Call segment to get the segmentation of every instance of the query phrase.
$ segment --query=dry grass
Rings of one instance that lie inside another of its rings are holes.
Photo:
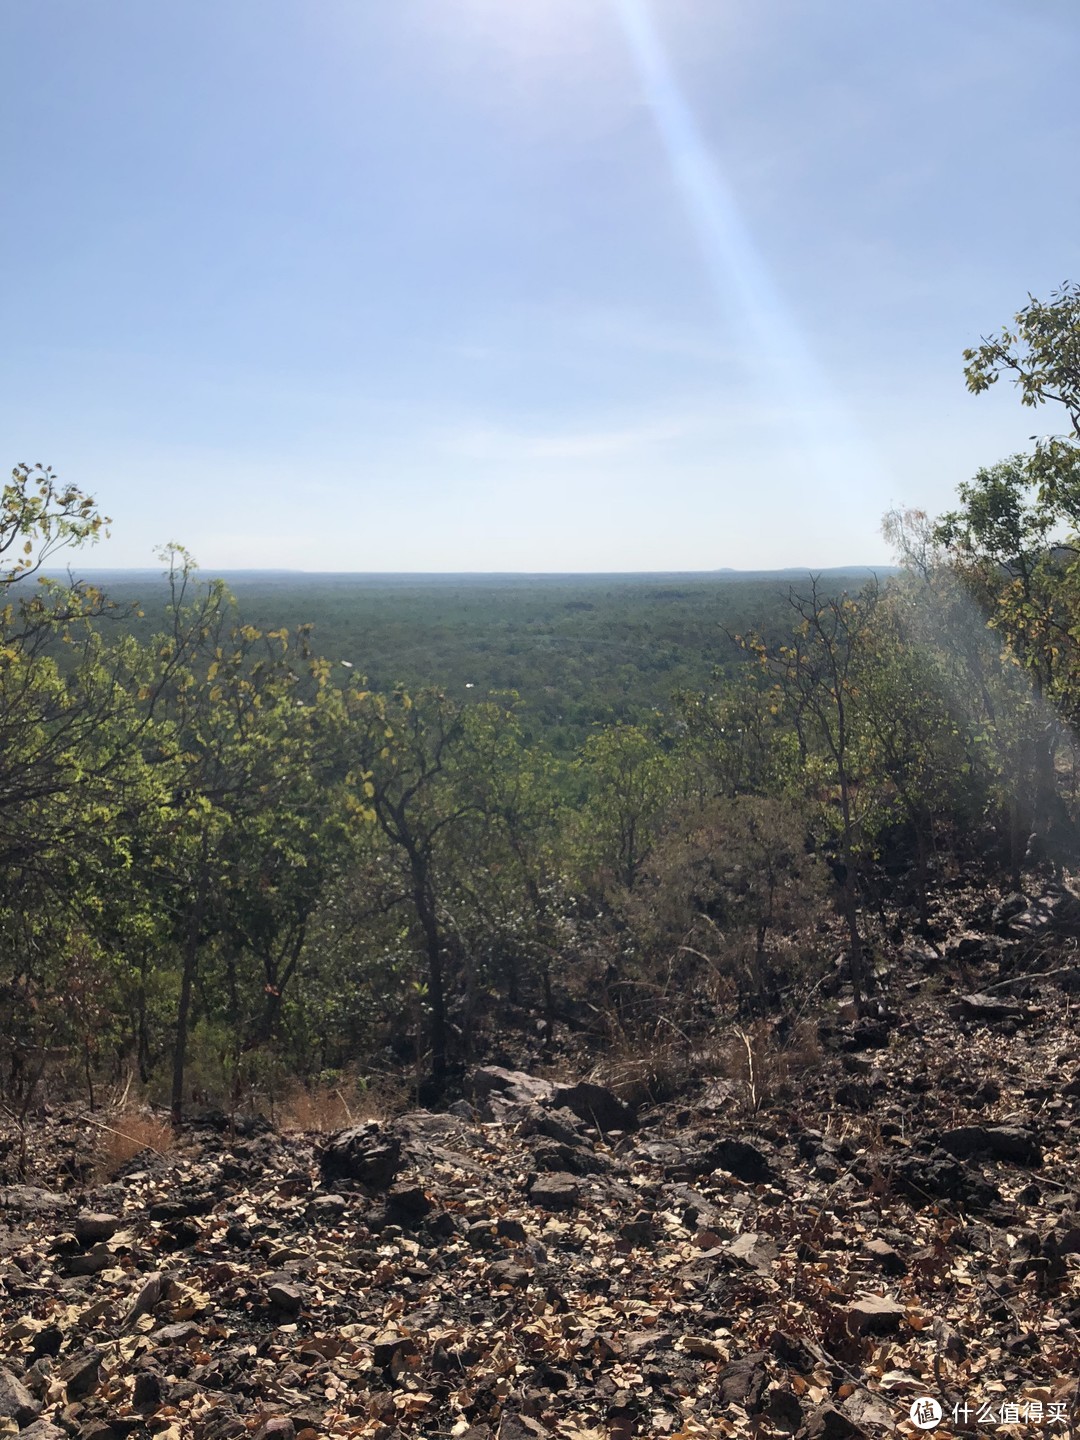
[[[109,1113],[108,1121],[93,1121],[99,1133],[99,1143],[96,1156],[98,1174],[104,1179],[113,1176],[136,1155],[145,1149],[160,1154],[169,1153],[176,1145],[175,1134],[169,1122],[163,1118],[143,1110],[127,1109]]]
[[[276,1108],[276,1120],[281,1130],[308,1133],[329,1133],[371,1120],[384,1120],[406,1108],[408,1096],[403,1085],[384,1080],[364,1085],[346,1081],[336,1085],[295,1086]]]
[[[739,1086],[742,1100],[751,1114],[765,1110],[788,1093],[792,1080],[820,1063],[821,1051],[815,1026],[801,1021],[784,1044],[779,1043],[770,1023],[758,1022],[746,1028],[735,1026],[715,1049],[715,1061],[718,1071]]]

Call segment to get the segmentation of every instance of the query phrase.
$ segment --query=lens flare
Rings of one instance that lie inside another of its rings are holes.
[[[716,161],[684,96],[654,24],[648,0],[611,0],[679,193],[695,233],[718,308],[733,329],[749,376],[763,396],[783,398],[783,422],[798,438],[798,450],[817,484],[836,495],[853,473],[878,470],[853,421],[833,393],[760,254],[730,186]]]

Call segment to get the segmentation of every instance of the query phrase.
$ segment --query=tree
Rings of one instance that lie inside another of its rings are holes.
[[[596,875],[631,890],[659,834],[667,808],[673,796],[676,773],[671,757],[656,735],[643,726],[618,724],[601,728],[585,742],[575,766],[582,788],[579,834],[581,850]]]
[[[791,591],[788,599],[796,621],[791,641],[770,647],[754,636],[744,642],[776,680],[798,733],[804,755],[815,745],[825,760],[835,791],[838,826],[839,878],[848,937],[849,965],[856,1003],[861,1003],[867,982],[859,927],[857,875],[861,827],[859,777],[857,757],[857,671],[869,618],[877,601],[877,593],[871,586],[858,596],[823,596],[816,578],[812,578],[808,596]]]
[[[462,799],[454,787],[451,771],[465,730],[462,710],[438,690],[422,690],[413,696],[400,689],[387,696],[359,689],[347,692],[353,806],[356,814],[370,816],[399,866],[400,885],[392,883],[382,906],[385,911],[406,903],[411,907],[426,965],[427,998],[430,1009],[431,1080],[435,1092],[444,1088],[448,1062],[448,968],[453,962],[456,946],[445,922],[440,851],[453,829],[475,805],[472,799]]]
[[[19,464],[14,467],[11,480],[0,494],[0,585],[9,585],[34,573],[56,549],[94,541],[107,531],[108,518],[100,514],[93,498],[72,485],[61,485],[51,468],[40,465]]]

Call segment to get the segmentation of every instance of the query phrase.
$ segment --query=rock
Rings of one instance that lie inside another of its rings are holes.
[[[845,1311],[850,1329],[857,1333],[888,1334],[896,1331],[906,1316],[905,1306],[894,1300],[886,1297],[869,1296],[858,1299],[847,1306]]]
[[[552,1211],[569,1211],[577,1207],[580,1191],[576,1179],[571,1174],[557,1172],[549,1174],[538,1175],[533,1181],[528,1190],[529,1199],[535,1204]]]
[[[866,1244],[864,1248],[866,1254],[876,1261],[884,1272],[889,1275],[898,1276],[906,1273],[908,1266],[896,1249],[883,1240],[879,1239],[873,1239]]]
[[[766,1183],[774,1178],[774,1172],[767,1156],[756,1146],[748,1142],[732,1138],[726,1138],[712,1143],[699,1159],[699,1174],[719,1169],[725,1170],[744,1182],[752,1184]]]
[[[66,1433],[54,1424],[44,1420],[37,1420],[23,1429],[20,1433],[19,1440],[67,1440]]]
[[[1001,1201],[1001,1195],[997,1188],[980,1175],[940,1148],[931,1148],[898,1157],[892,1171],[893,1182],[917,1206],[923,1206],[941,1199],[957,1202],[969,1210],[987,1210]]]
[[[721,1398],[725,1404],[737,1404],[753,1415],[760,1411],[764,1394],[769,1382],[766,1351],[750,1353],[732,1362],[721,1371],[717,1379]]]
[[[587,1143],[578,1130],[579,1118],[566,1107],[548,1108],[538,1105],[530,1105],[521,1120],[517,1133],[523,1137],[542,1136],[569,1147],[583,1146]]]
[[[68,1256],[63,1263],[64,1273],[73,1276],[87,1276],[97,1274],[116,1264],[116,1258],[106,1243],[98,1243],[90,1252]]]
[[[548,1440],[550,1433],[544,1425],[528,1416],[504,1411],[497,1432],[497,1440]]]
[[[1002,899],[999,903],[995,905],[991,913],[991,924],[997,934],[1008,934],[1010,921],[1015,917],[1023,913],[1028,907],[1028,899],[1021,893],[1015,892]]]
[[[516,1243],[525,1243],[528,1237],[524,1226],[518,1221],[511,1218],[499,1218],[496,1223],[496,1233],[499,1238],[506,1239]]]
[[[145,1410],[156,1409],[164,1400],[164,1384],[162,1374],[153,1370],[142,1370],[135,1376],[133,1394],[133,1404],[136,1409]]]
[[[981,993],[973,993],[964,996],[947,1007],[948,1014],[954,1018],[963,1018],[996,1023],[1011,1021],[1017,1023],[1026,1023],[1035,1018],[1036,1011],[1018,1002]]]
[[[954,1128],[941,1133],[938,1144],[958,1159],[981,1154],[1026,1165],[1041,1166],[1043,1157],[1036,1135],[1026,1128],[1010,1125],[990,1126],[968,1125]]]
[[[200,1327],[192,1321],[182,1321],[160,1327],[153,1332],[152,1337],[158,1345],[185,1345],[193,1338],[200,1333]]]
[[[869,1426],[891,1432],[895,1431],[895,1416],[880,1399],[860,1389],[845,1399],[842,1406],[843,1412],[860,1431]]]
[[[276,1308],[290,1315],[297,1315],[303,1307],[304,1299],[301,1289],[294,1284],[283,1282],[277,1282],[270,1285],[267,1293],[270,1301]]]
[[[296,1430],[292,1419],[285,1416],[274,1416],[265,1420],[255,1432],[255,1440],[295,1440]]]
[[[433,1210],[433,1204],[421,1185],[415,1184],[396,1184],[389,1191],[386,1198],[386,1207],[388,1216],[391,1222],[410,1228],[418,1224]]]
[[[887,1021],[876,1019],[865,1019],[856,1023],[848,1034],[841,1039],[841,1048],[852,1052],[888,1048],[893,1028]]]
[[[825,1403],[815,1408],[808,1417],[804,1431],[807,1440],[855,1440],[865,1434],[850,1417],[829,1403]]]
[[[482,1100],[497,1097],[507,1102],[520,1105],[534,1105],[550,1099],[554,1088],[551,1082],[530,1076],[524,1072],[505,1069],[497,1066],[488,1066],[475,1069],[466,1079],[466,1088],[475,1098]]]
[[[332,1136],[318,1158],[323,1182],[345,1179],[356,1180],[374,1190],[385,1190],[392,1184],[400,1166],[402,1145],[398,1137],[375,1121],[363,1125],[351,1127]]]
[[[753,1232],[745,1232],[739,1236],[726,1247],[728,1253],[762,1275],[768,1275],[779,1254],[779,1245],[768,1236]]]
[[[774,1387],[769,1393],[764,1412],[766,1418],[773,1427],[793,1433],[803,1425],[803,1413],[798,1400],[792,1391]]]
[[[84,1211],[76,1215],[74,1223],[74,1232],[80,1244],[89,1245],[108,1240],[124,1226],[124,1221],[118,1217],[107,1213]]]
[[[0,1186],[0,1210],[12,1210],[27,1216],[39,1216],[60,1214],[74,1209],[76,1204],[70,1197],[31,1185],[17,1184],[6,1186]]]
[[[636,1127],[636,1117],[632,1108],[624,1103],[609,1088],[590,1082],[582,1081],[572,1086],[556,1086],[550,1099],[556,1108],[565,1108],[603,1134],[613,1130],[625,1131]]]
[[[377,1336],[373,1343],[373,1358],[376,1365],[387,1370],[403,1355],[413,1355],[417,1353],[416,1342],[411,1338],[392,1331],[386,1331]]]
[[[5,1368],[0,1368],[0,1417],[12,1419],[21,1427],[30,1424],[41,1410],[41,1404],[20,1381]]]
[[[513,1288],[526,1288],[532,1280],[532,1272],[526,1268],[513,1261],[506,1260],[493,1263],[488,1269],[488,1276],[492,1283],[497,1286],[507,1285]]]
[[[65,1387],[68,1402],[82,1398],[93,1393],[101,1383],[102,1375],[102,1353],[94,1348],[88,1348],[68,1357],[56,1370],[56,1377]]]

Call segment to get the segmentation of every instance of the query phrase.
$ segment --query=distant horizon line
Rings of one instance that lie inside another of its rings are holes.
[[[425,570],[311,570],[281,567],[223,567],[195,566],[195,573],[204,577],[259,576],[357,578],[361,579],[576,578],[673,577],[700,578],[755,576],[820,575],[896,573],[902,568],[894,564],[857,564],[831,566],[725,567],[703,570]],[[72,574],[123,576],[165,576],[169,572],[162,566],[91,566],[83,567],[46,565],[34,573],[50,576],[66,576]]]

